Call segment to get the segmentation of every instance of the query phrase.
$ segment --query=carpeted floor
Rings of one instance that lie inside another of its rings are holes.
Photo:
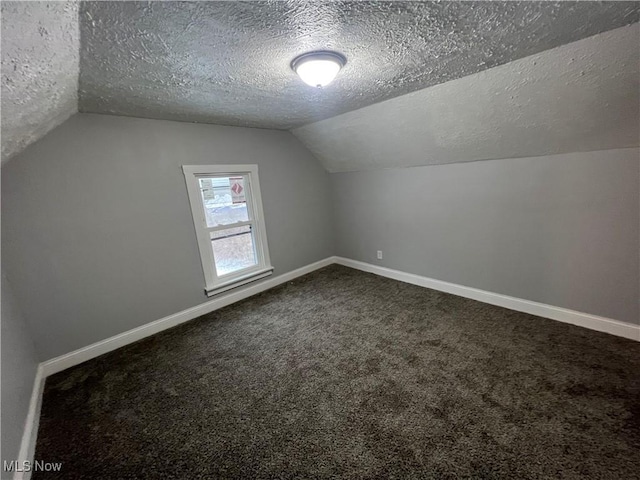
[[[184,479],[213,478],[242,479],[384,478],[405,479],[491,478],[640,479],[640,343],[496,307],[337,266],[331,266],[287,284],[50,377],[46,384],[36,454],[38,460],[63,462],[62,473],[38,473],[32,478],[97,479]]]

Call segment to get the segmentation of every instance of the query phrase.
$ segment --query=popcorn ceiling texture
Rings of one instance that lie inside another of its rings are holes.
[[[640,24],[636,23],[485,71],[350,112],[294,130],[294,134],[316,155],[330,172],[354,171],[381,168],[453,163],[480,160],[538,156],[639,146],[640,142],[639,98],[640,84]]]
[[[81,2],[33,2],[2,2],[2,156],[3,162],[79,110],[87,112],[281,129],[290,129],[475,73],[639,20],[637,2],[310,2],[288,1],[224,2]],[[300,53],[325,48],[338,50],[348,56],[348,63],[335,82],[324,90],[313,89],[302,83],[290,69],[290,61]]]
[[[282,129],[289,129],[436,84],[455,79],[639,20],[636,2],[380,2],[376,1],[344,2],[257,1],[253,2],[82,2],[80,15],[81,33],[80,111],[89,112]],[[290,69],[290,61],[299,54],[316,49],[335,49],[346,55],[349,61],[335,82],[324,90],[315,90],[302,83]]]
[[[2,21],[2,162],[7,159],[60,124],[77,111],[77,100],[79,61],[78,2],[48,2],[28,1],[10,2],[2,1],[1,5]]]

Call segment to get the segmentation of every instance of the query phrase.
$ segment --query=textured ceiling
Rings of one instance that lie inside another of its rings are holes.
[[[428,88],[296,129],[294,133],[323,163],[330,172],[462,162],[478,160],[535,156],[638,146],[640,142],[640,24],[635,23],[472,75]]]
[[[24,1],[15,2],[1,1],[2,45],[1,73],[2,77],[2,158],[3,162],[32,142],[38,139],[77,111],[79,58],[78,2],[46,2]]]
[[[309,123],[407,93],[458,78],[639,20],[636,2],[398,2],[365,1],[303,2],[298,0],[261,2],[82,2],[80,17],[81,38],[80,111],[180,120],[287,129]],[[316,49],[335,49],[346,55],[349,61],[335,82],[324,90],[315,90],[303,84],[290,70],[289,63],[297,54]]]

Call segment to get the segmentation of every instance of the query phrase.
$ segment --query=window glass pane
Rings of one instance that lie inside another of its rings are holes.
[[[254,266],[257,264],[254,242],[251,225],[246,225],[241,227],[231,228],[210,233],[214,255],[216,271],[218,276],[221,276]]]
[[[228,225],[249,220],[245,194],[245,177],[239,176],[233,177],[215,177],[199,178],[199,184],[207,222],[207,227],[213,227],[221,225]]]

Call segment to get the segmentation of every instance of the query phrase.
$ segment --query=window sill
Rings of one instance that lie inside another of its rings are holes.
[[[244,275],[225,282],[221,283],[210,289],[205,289],[205,292],[208,297],[214,296],[243,285],[266,277],[272,275],[273,271],[273,267],[269,267],[248,273]]]

